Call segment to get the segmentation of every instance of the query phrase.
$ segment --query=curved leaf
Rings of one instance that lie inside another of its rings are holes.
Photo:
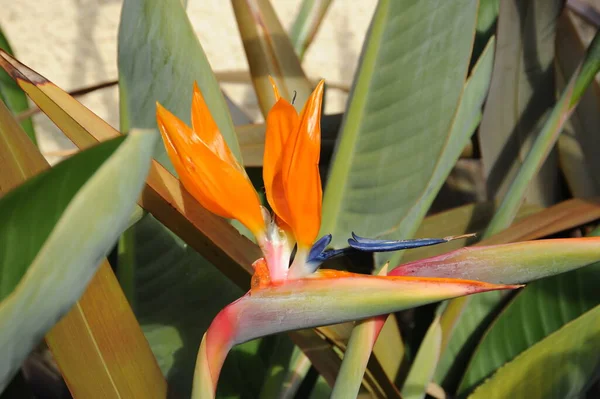
[[[426,201],[421,197],[414,206],[414,210],[409,207],[403,227],[412,235],[423,217],[435,195],[448,174],[473,131],[481,113],[480,109],[487,89],[491,74],[491,68],[493,60],[493,38],[488,44],[480,60],[474,68],[471,76],[465,84],[458,108],[442,153],[441,158],[432,173],[430,182],[426,188],[428,195]],[[355,333],[353,331],[351,339],[356,348],[351,348],[352,351],[363,352],[362,360],[352,360],[354,365],[343,368],[348,375],[342,374],[342,381],[351,380],[351,375],[362,374],[366,366],[367,354],[371,352],[375,341],[369,341],[364,333],[361,339],[354,337]],[[376,329],[377,333],[373,333],[376,337],[383,325],[366,327],[367,323],[360,328],[365,330]],[[395,260],[401,255],[397,254],[392,256]]]
[[[542,399],[549,398],[563,398],[580,397],[583,389],[596,371],[600,358],[598,350],[600,343],[600,306],[596,306],[525,351],[514,360],[502,367],[488,380],[479,387],[469,398],[474,399],[485,399],[503,397]]]
[[[371,237],[383,236],[390,239],[406,239],[413,235],[442,182],[433,179],[443,179],[453,165],[444,165],[436,174],[437,162],[447,147],[453,121],[464,85],[475,28],[477,1],[461,0],[450,2],[405,0],[401,1],[384,0],[379,2],[372,21],[369,35],[364,44],[360,67],[354,83],[348,110],[343,123],[342,131],[334,157],[325,195],[321,233],[333,233],[335,247],[345,246],[345,240],[353,230],[360,236]]]
[[[448,391],[454,392],[457,386],[477,343],[478,343],[486,329],[505,305],[502,295],[496,295],[492,292],[469,297],[452,300],[442,315],[442,324],[449,326],[444,331],[444,344],[442,348],[442,356],[436,372],[436,381],[442,383]],[[487,245],[498,244],[523,240],[531,240],[550,235],[582,225],[597,220],[600,216],[600,204],[589,200],[571,199],[524,218],[499,234],[482,241],[478,245]]]
[[[87,397],[101,391],[114,389],[114,396],[129,395],[158,395],[166,393],[166,382],[163,378],[148,344],[109,264],[105,258],[82,296],[73,307],[46,335],[46,341],[74,397]],[[0,160],[2,160],[2,173],[0,173],[0,195],[29,178],[51,167],[0,100]],[[126,365],[134,364],[138,367],[126,369]],[[98,304],[97,298],[103,298],[101,305]],[[111,355],[118,352],[118,357]]]
[[[195,80],[202,92],[213,117],[234,155],[241,161],[241,154],[228,108],[218,83],[184,9],[181,0],[126,0],[123,4],[119,29],[118,42],[119,85],[121,106],[121,130],[127,131],[133,128],[156,128],[155,105],[157,101],[189,125],[192,94],[192,86]],[[162,145],[158,145],[155,156],[160,163],[172,172],[174,172]]]
[[[439,316],[436,316],[429,327],[425,335],[402,388],[402,397],[406,399],[421,399],[425,398],[426,388],[433,378],[437,364],[439,360],[442,341],[442,329]]]
[[[600,33],[597,32],[587,51],[584,59],[571,77],[567,86],[544,123],[540,132],[510,185],[497,211],[484,234],[485,238],[503,230],[511,224],[518,209],[532,180],[536,176],[560,135],[566,121],[570,116],[600,68]]]
[[[538,123],[555,102],[554,73],[553,69],[556,22],[563,5],[563,0],[518,0],[500,2],[498,21],[498,45],[490,91],[484,111],[479,134],[483,166],[490,198],[502,198],[529,150],[536,135]],[[556,157],[551,157],[537,177],[530,182],[527,194],[527,201],[547,206],[555,202],[557,195],[557,183]]]
[[[459,394],[467,393],[504,364],[514,358],[520,353],[600,303],[600,262],[588,267],[558,276],[534,282],[522,290],[509,304],[496,319],[479,343],[459,386]],[[577,337],[572,338],[577,342]]]
[[[597,172],[600,167],[600,141],[596,133],[600,128],[600,115],[597,111],[600,107],[600,85],[595,78],[583,96],[579,105],[565,126],[565,131],[560,135],[558,143],[559,160],[566,180],[573,195],[577,197],[589,198],[600,195],[600,177]],[[569,13],[563,13],[558,22],[556,47],[557,55],[557,74],[559,78],[559,89],[564,88],[568,77],[572,75],[576,69],[585,52],[585,45],[572,17]]]
[[[43,335],[76,302],[95,273],[99,263],[125,227],[147,175],[153,147],[156,143],[156,135],[138,132],[132,134],[125,140],[121,138],[108,142],[76,155],[50,170],[35,177],[0,199],[0,213],[4,222],[0,225],[0,241],[3,247],[0,262],[3,269],[0,275],[0,317],[3,327],[0,337],[0,346],[4,355],[0,364],[0,392],[4,387],[24,358]],[[90,213],[90,200],[95,204],[95,211]]]

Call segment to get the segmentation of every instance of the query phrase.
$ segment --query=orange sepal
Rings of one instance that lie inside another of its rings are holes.
[[[301,114],[298,128],[289,137],[283,153],[281,170],[286,200],[290,211],[290,224],[299,246],[309,248],[316,239],[320,227],[321,219],[322,191],[319,168],[320,146],[321,137],[320,124],[324,81],[321,80],[307,101]]]
[[[209,149],[221,159],[235,167],[242,172],[243,169],[231,152],[217,126],[204,99],[202,94],[196,82],[194,82],[193,89],[193,93],[191,111],[191,118],[193,133],[197,135],[206,145]]]
[[[157,123],[170,158],[186,190],[203,206],[212,212],[222,217],[239,220],[243,224],[257,237],[264,234],[264,222],[261,211],[259,199],[256,192],[244,173],[212,151],[207,144],[184,123],[159,104],[157,104]]]
[[[291,217],[284,190],[283,179],[281,171],[282,159],[282,155],[287,144],[289,146],[288,140],[298,128],[299,124],[299,117],[293,106],[283,98],[280,97],[267,116],[266,127],[265,149],[263,163],[263,177],[267,199],[276,215],[288,225],[291,223]]]

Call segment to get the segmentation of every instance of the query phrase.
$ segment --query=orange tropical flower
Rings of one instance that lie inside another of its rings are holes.
[[[157,106],[157,123],[169,156],[184,186],[200,204],[212,212],[223,217],[237,219],[242,223],[260,240],[264,233],[264,223],[258,197],[242,166],[238,163],[225,142],[196,84],[195,83],[192,105],[192,129],[158,103]]]
[[[268,201],[274,213],[270,215],[260,204],[258,197],[243,168],[234,157],[218,129],[199,90],[195,84],[192,105],[191,128],[161,106],[157,105],[157,121],[167,150],[185,188],[206,208],[223,217],[237,219],[253,232],[265,256],[253,263],[254,271],[250,291],[220,311],[204,335],[198,355],[192,397],[213,399],[223,362],[232,346],[258,337],[297,329],[363,319],[442,300],[480,292],[518,288],[518,283],[581,266],[597,258],[599,239],[553,240],[464,249],[400,266],[388,273],[386,268],[377,276],[356,274],[342,271],[316,270],[324,260],[342,253],[355,251],[384,252],[440,244],[463,236],[395,241],[364,238],[353,234],[348,241],[349,248],[326,250],[332,238],[329,234],[315,241],[320,228],[322,192],[318,166],[320,149],[320,123],[323,89],[323,82],[319,83],[299,115],[290,103],[283,99],[272,80],[276,101],[267,118],[263,176]],[[377,336],[386,318],[379,317],[366,326]],[[550,263],[561,266],[550,271],[545,266]],[[562,256],[568,251],[579,255],[571,258]],[[365,362],[354,365],[364,373]],[[297,250],[290,267],[290,260],[294,245]],[[374,340],[363,344],[370,351]]]
[[[194,84],[191,118],[192,128],[157,103],[157,123],[169,155],[184,187],[207,209],[220,216],[238,220],[252,232],[264,253],[271,281],[275,281],[304,276],[315,269],[307,266],[307,257],[320,228],[322,195],[321,181],[318,167],[320,152],[320,122],[324,81],[318,84],[299,115],[291,104],[280,96],[275,83],[271,79],[277,101],[267,117],[267,123],[263,172],[267,199],[274,213],[273,218],[261,207],[258,196],[247,176],[245,171],[232,154],[216,124],[197,85]],[[293,247],[297,242],[297,254],[291,267],[292,273],[288,273],[289,262]]]

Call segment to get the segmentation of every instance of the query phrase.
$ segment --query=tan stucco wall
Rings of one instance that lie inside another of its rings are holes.
[[[66,90],[71,90],[117,78],[117,33],[122,0],[25,0],[19,1],[1,0],[0,24],[20,60]],[[357,62],[363,39],[377,0],[334,0],[314,43],[307,53],[304,62],[306,73],[312,77],[322,77],[333,82],[350,84]],[[223,0],[189,0],[188,13],[214,71],[247,69],[245,55],[230,2]],[[118,128],[118,102],[117,91],[114,87],[81,97],[81,101],[95,112],[114,126]],[[42,151],[49,153],[72,146],[44,116],[35,116]],[[251,85],[228,84],[223,87],[229,96],[253,118],[260,119]],[[301,0],[271,0],[285,28],[290,28]],[[328,98],[328,113],[344,109],[345,95],[332,90]],[[51,157],[50,161],[56,161],[57,157]]]

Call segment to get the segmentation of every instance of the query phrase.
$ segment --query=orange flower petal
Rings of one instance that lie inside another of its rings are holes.
[[[276,103],[281,97],[278,88],[274,79],[272,76],[268,76],[268,78],[272,86],[274,93]]]
[[[264,223],[257,194],[246,175],[211,151],[209,147],[201,140],[193,137],[193,132],[188,126],[158,103],[157,108],[157,120],[169,157],[172,161],[183,185],[190,194],[205,208],[222,217],[238,220],[254,233],[258,237],[264,233]]]
[[[288,226],[291,222],[291,218],[290,213],[285,195],[281,171],[281,163],[283,151],[292,132],[297,131],[299,124],[299,117],[296,111],[292,105],[284,99],[280,98],[269,112],[266,123],[266,130],[265,147],[263,165],[263,177],[267,199],[273,210]]]
[[[297,131],[288,138],[282,160],[282,173],[286,199],[290,210],[291,220],[290,224],[299,245],[306,248],[310,247],[316,238],[320,227],[321,219],[322,191],[319,169],[320,145],[321,134],[320,127],[321,109],[324,81],[321,81],[310,96],[300,116],[300,122]]]
[[[193,137],[198,137],[208,146],[210,150],[220,158],[231,165],[242,171],[243,169],[231,152],[217,126],[196,82],[194,82],[191,112],[191,119],[193,131]]]

